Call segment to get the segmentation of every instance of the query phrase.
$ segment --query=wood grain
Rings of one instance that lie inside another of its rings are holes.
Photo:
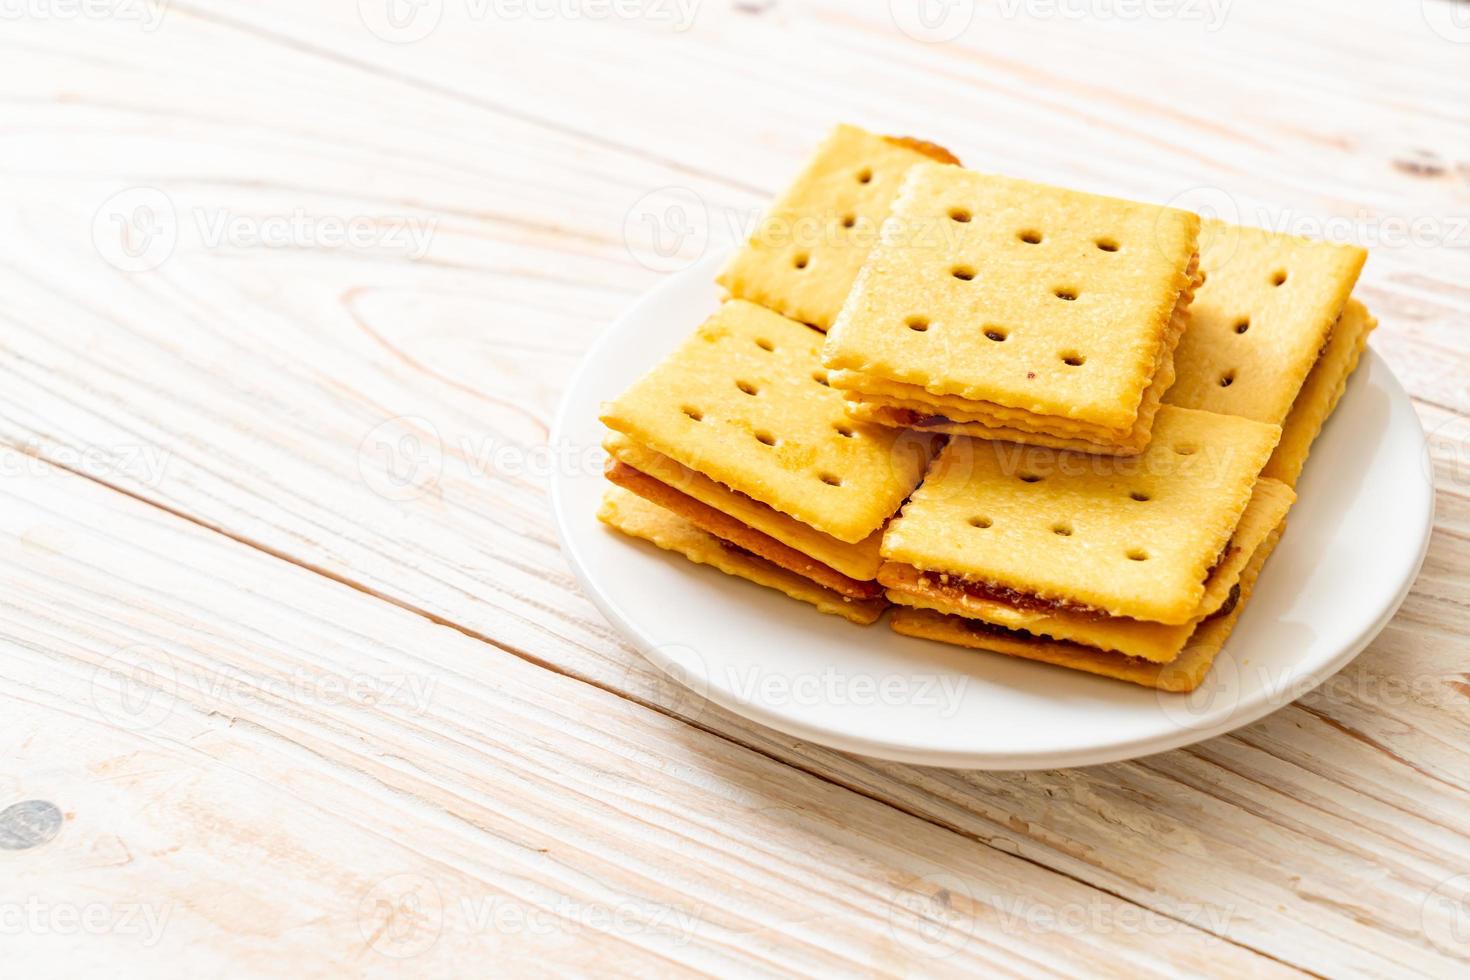
[[[173,3],[155,33],[121,21],[16,21],[0,39],[1,119],[8,151],[0,162],[0,420],[5,482],[72,488],[37,456],[235,539],[206,547],[255,565],[252,588],[356,590],[331,621],[340,629],[379,614],[406,632],[456,636],[443,687],[475,660],[595,702],[651,760],[691,744],[720,747],[677,755],[678,791],[650,782],[641,805],[679,812],[693,783],[714,794],[750,787],[749,767],[783,783],[782,821],[816,806],[876,813],[982,867],[1033,868],[1016,893],[1055,888],[1165,917],[1185,971],[1195,929],[1222,936],[1220,957],[1256,951],[1292,967],[1330,974],[1455,973],[1470,949],[1445,937],[1454,908],[1432,900],[1439,885],[1469,871],[1466,636],[1470,634],[1470,231],[1466,47],[1434,35],[1416,4],[1234,3],[1218,32],[1188,21],[1008,17],[987,6],[955,45],[919,44],[896,30],[888,9],[832,4],[702,5],[690,31],[646,20],[482,20],[450,2],[439,30],[415,44],[387,45],[364,29],[351,5],[318,8],[274,1],[244,9],[226,3]],[[955,773],[873,762],[798,743],[693,700],[627,650],[575,588],[549,529],[545,468],[588,465],[588,447],[548,447],[547,428],[565,380],[595,332],[650,283],[647,194],[680,187],[694,253],[734,237],[835,118],[939,140],[970,163],[1130,196],[1230,209],[1243,221],[1358,240],[1373,250],[1359,293],[1383,320],[1373,342],[1417,399],[1437,464],[1437,527],[1423,574],[1398,617],[1359,660],[1324,687],[1239,733],[1164,756],[1095,769],[1025,774]],[[17,705],[24,772],[49,770],[82,794],[99,760],[143,751],[153,771],[217,789],[243,764],[260,786],[278,784],[276,763],[241,762],[261,735],[251,726],[216,757],[195,755],[190,728],[140,741],[66,720],[80,680],[48,659],[73,655],[76,597],[26,594],[8,606],[5,635],[40,657]],[[827,843],[836,900],[857,909],[816,942],[773,905],[741,906],[760,926],[671,966],[900,971],[922,961],[848,949],[876,913],[860,898],[866,858]],[[335,775],[299,799],[250,803],[245,834],[284,835],[277,808],[300,815],[302,848],[340,841],[335,867],[358,882],[393,862],[359,863],[322,813],[360,813],[381,762],[325,752],[322,708],[287,694],[267,712],[273,758],[318,757]],[[391,767],[415,774],[391,785],[405,810],[463,797],[463,814],[493,807],[508,784],[482,783],[452,739],[417,738]],[[92,228],[136,187],[161,190],[179,221],[177,244],[158,268],[127,273]],[[1084,948],[1091,968],[1158,968],[1113,935],[1085,928],[1052,960],[1052,935],[983,948],[986,966],[1013,972],[1072,968]],[[135,637],[167,636],[182,614],[163,576],[124,599]],[[750,855],[708,870],[731,894],[767,891],[784,856]],[[236,867],[241,850],[210,844],[208,809],[165,825],[207,866]],[[603,767],[577,730],[547,720],[529,744]],[[249,643],[253,622],[220,597],[207,617],[220,643]],[[324,245],[318,233],[355,217],[377,231],[360,248]],[[284,930],[323,898],[304,892],[290,917],[259,897],[245,907]],[[670,870],[646,870],[640,899],[676,904]],[[433,230],[421,258],[385,230],[412,222]],[[733,846],[759,848],[767,827],[720,821]],[[322,670],[321,647],[290,648],[277,668]],[[219,932],[199,944],[225,963],[252,945]],[[556,944],[570,969],[603,962],[576,937]],[[590,802],[560,784],[538,797],[567,815]],[[299,213],[307,224],[274,247],[252,236]],[[392,832],[410,850],[434,838],[428,818]],[[326,927],[301,932],[302,952],[351,940]],[[628,970],[654,966],[645,945],[613,945]],[[39,734],[54,727],[99,745],[62,751]],[[205,871],[173,869],[178,895],[203,885]],[[234,241],[209,241],[222,219],[244,222]],[[208,537],[154,514],[199,547]],[[141,581],[122,561],[114,589]],[[624,826],[609,841],[651,840]]]
[[[458,974],[478,962],[508,970],[853,974],[912,965],[951,974],[1092,973],[1102,952],[1118,976],[1216,968],[1289,973],[1253,952],[927,822],[461,634],[62,471],[43,466],[0,487],[0,698],[6,706],[5,757],[21,764],[0,782],[9,798],[49,800],[67,820],[55,842],[6,857],[7,950],[45,968],[75,948],[94,966],[162,962],[203,949],[222,972],[337,974],[338,970]],[[95,943],[74,944],[66,915],[93,908]]]

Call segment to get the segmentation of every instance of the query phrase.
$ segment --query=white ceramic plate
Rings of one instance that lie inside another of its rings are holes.
[[[898,636],[883,621],[865,630],[773,592],[609,531],[594,518],[605,483],[594,467],[563,468],[553,477],[552,502],[562,545],[587,594],[643,654],[693,692],[752,720],[798,737],[852,752],[913,763],[991,769],[1030,769],[1096,764],[1159,752],[1220,734],[1255,720],[1307,692],[1349,662],[1382,629],[1406,595],[1422,561],[1432,524],[1433,490],[1425,437],[1405,392],[1381,359],[1369,352],[1313,450],[1288,527],[1233,635],[1205,683],[1192,695],[1167,694],[1066,669]],[[722,256],[714,255],[665,281],[604,333],[573,380],[552,433],[553,444],[579,460],[603,439],[597,411],[681,341],[716,307],[720,295],[711,281]],[[682,709],[700,711],[701,698],[687,697]]]

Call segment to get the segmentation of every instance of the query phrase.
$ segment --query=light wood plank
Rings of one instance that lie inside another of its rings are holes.
[[[388,49],[353,26],[354,13],[278,4],[247,20],[219,5],[186,5],[150,38],[91,23],[63,33],[30,23],[5,37],[3,118],[27,167],[7,171],[0,436],[233,534],[477,633],[524,658],[675,713],[799,767],[1181,919],[1202,906],[1232,910],[1214,929],[1289,962],[1323,972],[1445,971],[1452,955],[1426,935],[1420,909],[1436,884],[1466,868],[1463,652],[1470,611],[1462,428],[1470,401],[1462,247],[1375,247],[1362,292],[1385,322],[1375,339],[1441,433],[1439,526],[1423,579],[1395,624],[1333,686],[1237,735],[1155,760],[1079,772],[1021,775],[942,773],[853,759],[786,739],[690,701],[625,651],[575,589],[554,547],[534,466],[562,382],[595,330],[656,277],[628,255],[623,218],[649,190],[685,185],[708,203],[712,241],[750,217],[834,116],[943,140],[973,163],[1164,201],[1197,185],[1228,187],[1247,219],[1449,217],[1470,209],[1458,148],[1466,111],[1440,79],[1465,80],[1464,52],[1425,33],[1416,12],[1238,3],[1206,58],[1188,26],[1157,21],[1109,31],[1103,46],[1073,27],[1027,20],[988,20],[956,49],[913,44],[877,16],[834,5],[781,5],[755,17],[710,9],[692,32],[676,35],[647,24],[455,23],[418,45]],[[102,262],[90,245],[91,217],[112,192],[135,183],[164,187],[180,213],[438,218],[428,257],[416,263],[390,248],[207,248],[188,235],[162,269],[131,277]],[[401,415],[429,420],[444,462],[426,494],[389,500],[360,448],[382,422]],[[1300,85],[1300,99],[1262,102],[1284,84]],[[146,71],[164,57],[169,77]]]
[[[834,785],[239,544],[78,477],[47,468],[0,480],[0,681],[4,798],[50,801],[66,815],[54,841],[1,854],[7,961],[18,974],[187,964],[190,973],[341,975],[339,971],[457,975],[493,964],[496,971],[838,973],[1147,973],[1216,968],[1287,972],[1248,951]]]

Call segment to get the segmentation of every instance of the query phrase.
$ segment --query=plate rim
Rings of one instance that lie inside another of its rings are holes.
[[[1331,659],[1315,669],[1295,674],[1283,688],[1294,693],[1285,701],[1267,688],[1236,704],[1233,710],[1212,725],[1180,726],[1169,732],[1070,750],[1044,749],[994,752],[949,748],[924,749],[902,746],[807,722],[798,716],[778,712],[756,701],[742,699],[705,677],[704,690],[694,691],[679,678],[684,666],[662,653],[660,644],[646,634],[589,575],[587,562],[566,520],[568,484],[574,477],[556,470],[550,479],[550,502],[557,539],[583,593],[644,658],[679,685],[746,720],[825,747],[888,761],[953,769],[1032,770],[1081,767],[1130,760],[1190,745],[1236,730],[1286,706],[1320,686],[1358,656],[1396,615],[1418,578],[1432,537],[1436,494],[1433,479],[1423,480],[1423,494],[1427,499],[1415,558],[1391,602]],[[612,323],[602,330],[571,375],[558,406],[549,435],[550,445],[560,445],[565,439],[575,396],[623,326],[638,315],[641,309],[722,257],[717,251],[666,277],[636,298]],[[1358,370],[1370,367],[1383,371],[1396,398],[1412,406],[1412,401],[1399,379],[1371,346]],[[1427,440],[1417,412],[1411,412],[1420,436],[1420,464],[1426,474],[1434,473]]]

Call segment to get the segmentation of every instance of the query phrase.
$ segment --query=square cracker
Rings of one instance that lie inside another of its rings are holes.
[[[1283,436],[1262,473],[1293,486],[1299,478],[1313,443],[1344,392],[1348,379],[1356,368],[1368,339],[1377,322],[1364,305],[1355,299],[1350,299],[1333,331],[1329,344],[1308,375],[1283,425]]]
[[[893,630],[902,634],[1054,664],[1172,692],[1189,692],[1199,687],[1235,627],[1255,587],[1260,571],[1278,542],[1285,525],[1278,526],[1256,552],[1240,580],[1239,600],[1230,612],[1212,617],[1199,625],[1178,657],[1164,665],[1115,653],[1107,653],[1073,643],[1046,640],[1018,632],[990,629],[957,616],[945,615],[928,610],[897,608],[890,620]]]
[[[884,524],[919,481],[938,437],[849,420],[841,394],[829,386],[817,355],[822,335],[801,324],[746,301],[730,300],[661,363],[605,408],[601,421],[640,444],[843,542],[859,543]]]
[[[1033,609],[974,595],[906,565],[890,564],[880,572],[880,582],[889,587],[888,598],[898,604],[924,608],[1042,637],[1158,662],[1169,662],[1178,656],[1199,623],[1225,606],[1237,589],[1244,572],[1259,547],[1283,520],[1296,495],[1278,480],[1261,479],[1223,555],[1208,577],[1204,597],[1188,622],[1174,625],[1117,617],[1103,617],[1062,609]]]
[[[1175,378],[1174,352],[1189,322],[1188,308],[1196,285],[1194,280],[1180,295],[1158,355],[1152,381],[1142,397],[1137,415],[1128,431],[1112,430],[1071,419],[1047,418],[989,403],[970,402],[955,396],[934,395],[919,386],[887,381],[848,370],[834,370],[828,373],[831,384],[844,391],[849,415],[860,420],[943,433],[1109,455],[1137,455],[1146,447],[1151,437],[1153,420]]]
[[[1212,220],[1202,226],[1200,264],[1206,278],[1191,307],[1191,324],[1175,354],[1177,380],[1165,397],[1167,403],[1282,424],[1346,304],[1367,256],[1361,248],[1306,239]]]
[[[1206,575],[1237,527],[1262,469],[1280,435],[1279,427],[1242,418],[1164,406],[1155,420],[1154,437],[1145,453],[1131,458],[1100,457],[956,437],[937,457],[923,483],[885,533],[882,549],[884,559],[1125,617],[1174,624],[1189,622],[1205,595]]]
[[[878,619],[886,605],[882,600],[856,601],[848,599],[801,576],[757,557],[723,546],[718,538],[622,488],[609,487],[597,516],[601,521],[629,536],[646,540],[663,549],[680,554],[696,563],[709,565],[721,571],[782,592],[793,599],[811,604],[822,612],[839,616],[866,626]]]
[[[1199,217],[1185,211],[1103,197],[949,167],[921,163],[910,171],[879,240],[828,338],[823,355],[827,366],[921,387],[929,391],[1127,431],[1153,378],[1181,294],[1191,287]]]
[[[604,440],[604,448],[612,458],[652,477],[673,491],[686,495],[752,529],[853,579],[875,580],[880,563],[881,532],[877,531],[856,545],[840,541],[747,496],[736,492],[669,458],[637,444],[621,433],[612,433]]]
[[[878,136],[847,124],[834,127],[788,190],[774,202],[749,240],[732,258],[716,279],[733,297],[751,301],[822,330],[830,328],[874,242],[907,170],[917,163],[935,160],[952,164],[959,162],[944,149],[921,141]]]

